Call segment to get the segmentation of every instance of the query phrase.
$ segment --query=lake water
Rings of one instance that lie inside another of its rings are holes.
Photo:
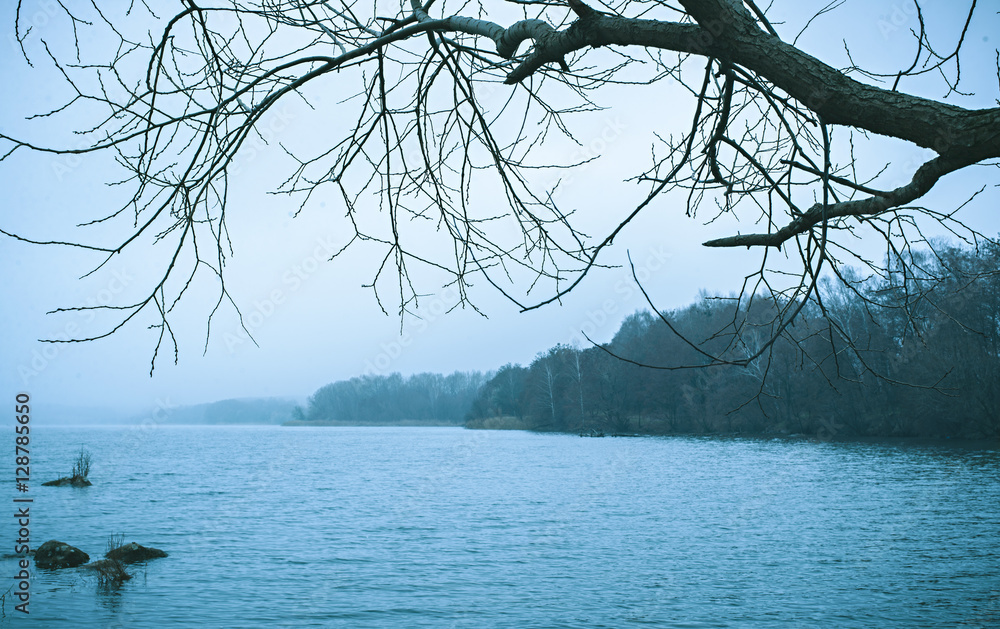
[[[112,532],[170,554],[135,569],[136,577],[115,591],[100,588],[92,575],[75,569],[32,572],[29,618],[15,612],[8,602],[0,626],[161,628],[166,627],[431,627],[453,628],[789,627],[1000,627],[1000,452],[994,449],[693,438],[603,438],[440,428],[305,428],[249,427],[32,428],[31,546],[56,538],[100,557]],[[66,475],[81,445],[94,454],[90,489],[40,487],[40,482]],[[17,521],[0,518],[8,553],[13,552]],[[14,495],[12,461],[3,478]],[[3,560],[6,577],[17,573],[10,558]]]

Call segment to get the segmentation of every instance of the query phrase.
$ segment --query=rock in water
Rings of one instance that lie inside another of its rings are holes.
[[[36,567],[47,569],[54,569],[79,566],[89,561],[89,555],[76,547],[54,540],[49,540],[37,548],[34,559]]]
[[[111,559],[115,559],[127,564],[145,561],[153,558],[166,557],[167,553],[161,550],[142,546],[134,542],[131,542],[107,552],[105,556]]]
[[[63,486],[70,485],[76,487],[82,487],[91,486],[92,484],[88,479],[77,476],[72,477],[65,477],[52,481],[42,483],[42,486]]]

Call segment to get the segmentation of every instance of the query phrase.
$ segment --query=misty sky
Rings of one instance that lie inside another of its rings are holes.
[[[275,145],[257,146],[232,179],[229,223],[235,252],[226,269],[228,287],[259,347],[246,338],[232,309],[222,309],[214,318],[206,350],[206,320],[215,302],[207,292],[188,295],[177,316],[178,364],[174,366],[172,345],[162,348],[152,378],[148,373],[157,335],[141,317],[109,338],[85,344],[43,344],[37,339],[77,337],[104,333],[110,320],[85,312],[45,313],[61,307],[128,303],[155,270],[159,252],[113,260],[87,278],[79,279],[102,261],[101,256],[69,248],[32,246],[0,237],[3,301],[0,317],[3,393],[8,398],[27,390],[38,403],[122,407],[141,412],[166,404],[190,404],[234,397],[281,396],[304,398],[325,383],[366,373],[490,370],[509,362],[529,363],[536,353],[559,343],[586,345],[582,330],[599,342],[609,340],[624,317],[645,305],[626,268],[599,269],[560,303],[525,314],[481,281],[471,295],[487,318],[467,308],[453,310],[455,295],[428,282],[417,316],[400,319],[389,295],[385,315],[368,288],[380,256],[361,248],[331,263],[326,260],[347,238],[336,218],[343,213],[336,198],[319,198],[295,219],[296,203],[270,194],[287,175],[288,163]],[[705,249],[698,243],[755,226],[685,218],[681,207],[662,200],[631,225],[601,260],[608,265],[626,265],[628,251],[658,307],[674,309],[697,300],[700,288],[716,294],[734,292],[759,262],[759,252]],[[0,227],[33,239],[102,242],[103,227],[79,229],[72,226],[116,205],[123,190],[105,185],[122,177],[110,162],[20,152],[0,166],[4,202]],[[583,221],[630,211],[644,189],[621,181],[647,168],[651,141],[648,120],[676,116],[679,131],[689,124],[688,99],[671,102],[669,88],[653,97],[601,102],[610,108],[589,118],[579,132],[584,157],[600,157],[574,176],[569,194]],[[800,44],[829,64],[846,66],[845,38],[858,65],[889,73],[907,65],[915,49],[909,29],[917,27],[914,12],[906,1],[850,1],[812,26]],[[4,133],[72,146],[72,116],[32,123],[24,117],[63,105],[69,93],[44,62],[28,68],[11,37],[5,37],[0,62],[6,95],[0,102],[0,128]],[[993,9],[983,9],[970,31],[962,68],[963,86],[977,97],[952,99],[965,106],[995,107],[998,90],[995,49],[1000,20]],[[925,203],[949,211],[986,183],[989,188],[964,211],[966,222],[989,236],[1000,231],[996,168],[976,167],[942,180]],[[319,96],[319,113],[290,104],[268,119],[275,139],[289,143],[314,141],[327,104],[332,108],[341,95],[330,82],[332,93]],[[899,142],[875,142],[858,160],[865,165],[894,162],[882,182],[905,176],[929,156],[928,152]],[[950,45],[965,11],[939,3],[925,11],[933,34]],[[782,14],[784,2],[774,12],[780,35],[791,40],[809,17],[802,9]],[[0,16],[9,36],[13,28],[13,3],[4,3]],[[35,35],[57,28],[56,20],[38,19]],[[45,3],[25,3],[30,14],[45,16]],[[934,82],[925,95],[938,98],[946,91]],[[857,243],[879,257],[878,242]],[[503,203],[486,192],[481,203]],[[902,86],[918,92],[925,87],[916,82]]]

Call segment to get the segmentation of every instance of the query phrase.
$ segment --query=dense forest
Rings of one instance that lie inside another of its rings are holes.
[[[790,304],[770,299],[705,298],[698,304],[663,314],[676,331],[694,343],[688,344],[654,313],[640,311],[628,317],[608,345],[582,349],[560,345],[540,354],[528,367],[506,364],[495,373],[473,402],[467,420],[468,427],[601,432],[795,434],[832,438],[875,436],[1000,438],[1000,248],[989,242],[977,251],[939,245],[924,253],[910,253],[887,277],[847,277],[849,283],[822,283],[817,302],[810,302],[770,348],[746,367],[726,366],[656,370],[622,361],[618,356],[645,365],[668,367],[705,365],[704,352],[736,360],[753,356],[776,331],[775,313]]]
[[[378,425],[397,424],[432,425],[462,425],[472,403],[488,377],[478,372],[456,372],[447,376],[430,373],[416,374],[406,378],[397,373],[386,375],[367,375],[323,386],[310,397],[305,408],[296,407],[292,425]]]
[[[848,271],[844,282],[822,282],[816,298],[803,307],[792,325],[780,330],[780,313],[796,305],[771,298],[704,297],[699,303],[661,315],[644,310],[627,317],[609,344],[584,348],[559,345],[539,354],[529,366],[508,364],[489,374],[471,373],[362,376],[324,386],[293,412],[293,425],[465,425],[470,428],[509,428],[548,431],[673,434],[795,434],[825,438],[875,437],[1000,438],[1000,247],[988,242],[977,250],[941,245],[901,258],[889,275],[864,278]],[[706,365],[709,356],[743,361],[766,349],[746,366]]]

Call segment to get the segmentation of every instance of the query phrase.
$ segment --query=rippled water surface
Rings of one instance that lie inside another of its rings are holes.
[[[614,627],[1000,627],[1000,452],[946,447],[681,438],[604,438],[436,428],[290,428],[266,427],[36,428],[32,430],[31,534],[33,545],[56,538],[100,557],[112,532],[170,554],[136,569],[136,577],[115,592],[103,589],[82,570],[33,571],[29,618],[14,613],[10,602],[0,626],[75,627]],[[39,482],[67,474],[81,445],[93,452],[92,488],[42,488]],[[9,553],[13,551],[16,523],[0,520]],[[17,571],[9,557],[2,562],[9,577]]]

